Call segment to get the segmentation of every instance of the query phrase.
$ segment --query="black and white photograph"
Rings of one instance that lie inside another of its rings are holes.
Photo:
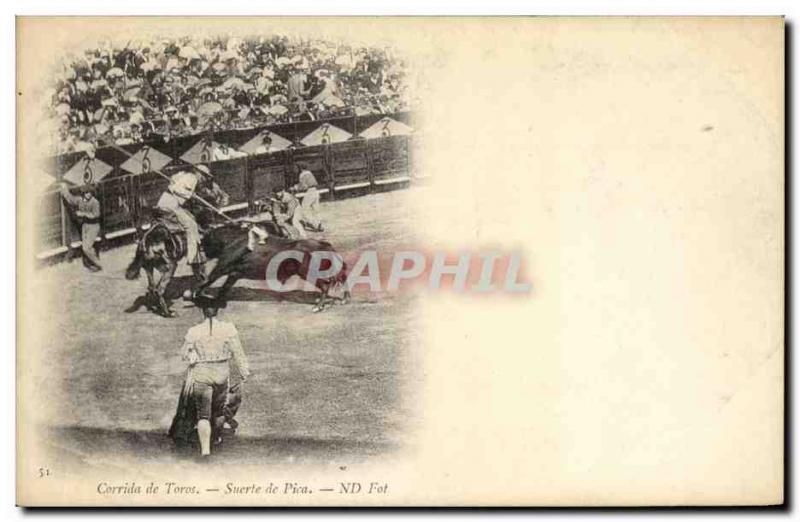
[[[16,18],[16,504],[34,507],[616,507],[783,506],[786,502],[786,150],[786,54],[792,26],[782,16],[246,16],[20,16]]]
[[[283,464],[308,461],[337,466],[396,450],[411,415],[403,396],[404,379],[413,378],[406,346],[414,339],[414,304],[412,296],[364,297],[345,286],[346,265],[334,275],[312,277],[314,252],[334,253],[337,263],[366,246],[385,250],[414,239],[414,222],[407,203],[419,189],[411,162],[414,134],[407,62],[390,48],[277,34],[244,37],[180,35],[124,40],[111,36],[86,48],[67,50],[43,100],[52,125],[53,154],[42,163],[37,277],[61,296],[52,327],[60,333],[42,351],[40,401],[47,404],[48,445],[63,459],[93,466],[124,466],[127,459],[151,463]],[[279,267],[276,280],[297,290],[273,292],[265,284],[268,263],[283,252],[302,252]],[[316,263],[319,273],[331,269],[331,259]]]

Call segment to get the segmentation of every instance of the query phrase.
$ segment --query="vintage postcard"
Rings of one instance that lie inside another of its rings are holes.
[[[17,22],[17,502],[23,506],[597,506],[776,505],[784,500],[784,21],[782,17],[628,18],[318,18],[20,17]]]

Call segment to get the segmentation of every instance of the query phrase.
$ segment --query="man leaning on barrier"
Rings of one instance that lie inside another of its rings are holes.
[[[80,223],[83,265],[89,270],[95,272],[102,270],[99,258],[94,248],[95,242],[100,233],[100,204],[93,192],[93,186],[84,186],[82,196],[76,196],[71,193],[66,183],[61,182],[60,193],[68,205],[72,208]]]

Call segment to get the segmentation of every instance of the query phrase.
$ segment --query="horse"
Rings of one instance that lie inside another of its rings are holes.
[[[186,234],[173,215],[153,207],[153,219],[148,230],[146,230],[138,240],[135,258],[126,269],[125,278],[132,281],[139,277],[141,269],[145,269],[148,279],[148,291],[143,300],[149,310],[169,318],[174,316],[164,296],[166,289],[173,277],[179,261],[186,256]],[[224,206],[230,198],[213,180],[198,186],[198,192],[207,200],[213,201],[216,206]],[[189,208],[202,228],[212,223],[209,211],[192,201]],[[139,308],[140,297],[127,311],[131,312]],[[202,274],[195,273],[197,279],[202,279]],[[156,280],[155,271],[160,274]]]
[[[259,224],[270,234],[264,245],[259,245],[251,252],[248,247],[248,230],[241,224],[224,224],[207,229],[200,243],[207,259],[217,259],[217,264],[208,276],[197,282],[194,289],[185,294],[190,300],[206,291],[210,285],[226,275],[226,281],[218,292],[218,298],[223,299],[239,279],[265,280],[268,263],[279,252],[293,250],[302,253],[302,260],[286,259],[280,264],[277,274],[278,281],[282,284],[295,275],[308,281],[311,259],[314,252],[327,252],[338,255],[329,242],[315,239],[292,240],[280,237],[281,231],[275,224],[267,221]],[[126,270],[125,277],[129,280],[137,279],[143,268],[148,275],[148,291],[146,298],[150,310],[167,318],[175,317],[176,313],[171,308],[164,296],[167,287],[173,277],[178,263],[185,256],[185,233],[160,220],[155,222],[139,241],[135,256]],[[313,284],[321,291],[313,309],[314,313],[323,310],[331,304],[330,292],[335,288],[344,287],[343,297],[334,299],[343,304],[350,300],[350,294],[345,285],[347,274],[347,266],[342,261],[342,269],[336,274],[326,278],[318,278]],[[322,259],[320,269],[325,270],[331,266],[329,259]],[[161,274],[157,282],[154,276],[155,270]]]
[[[282,252],[293,251],[300,254],[300,259],[290,258],[281,261],[277,268],[276,279],[282,285],[294,275],[308,282],[313,254],[325,252],[327,256],[321,259],[318,268],[322,271],[327,271],[333,268],[330,257],[337,257],[341,263],[339,271],[327,277],[317,277],[312,283],[320,292],[312,311],[317,312],[324,310],[334,302],[345,305],[350,299],[350,292],[346,284],[347,274],[347,265],[329,242],[316,239],[293,239],[281,237],[279,226],[267,221],[264,225],[269,235],[263,244],[257,244],[252,252],[248,247],[248,231],[237,225],[227,224],[214,228],[204,237],[203,247],[208,257],[218,259],[217,264],[208,276],[205,282],[201,283],[195,291],[195,295],[201,295],[217,280],[227,277],[215,298],[224,300],[230,290],[239,279],[265,280],[267,276],[267,268],[274,257]],[[331,291],[342,289],[342,297],[331,297]]]

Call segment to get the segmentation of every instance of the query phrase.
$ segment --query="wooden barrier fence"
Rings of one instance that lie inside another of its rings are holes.
[[[311,170],[317,179],[322,197],[330,200],[345,191],[362,190],[367,192],[407,186],[413,176],[410,155],[412,136],[404,135],[369,139],[353,139],[337,143],[307,147],[291,148],[276,152],[208,163],[218,183],[231,196],[230,205],[224,209],[233,215],[240,215],[253,210],[255,201],[269,195],[278,187],[288,187],[298,182],[294,166],[300,162]],[[127,173],[118,166],[127,159],[120,151],[115,152],[121,157],[113,159],[114,173],[97,183],[98,196],[101,206],[101,242],[108,244],[133,241],[137,234],[147,226],[151,218],[150,211],[168,184],[167,180],[152,172],[133,174]],[[55,186],[42,197],[39,228],[39,247],[37,257],[41,260],[57,259],[79,244],[79,232]],[[167,175],[179,170],[182,166],[179,162],[162,169]]]

